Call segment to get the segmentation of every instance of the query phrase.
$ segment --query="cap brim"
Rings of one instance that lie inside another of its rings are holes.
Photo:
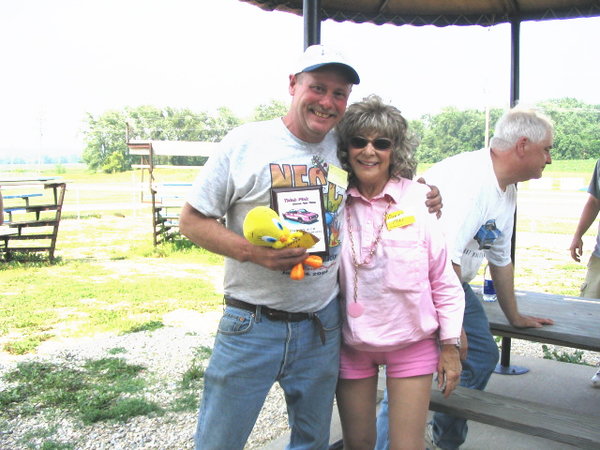
[[[302,70],[304,72],[310,72],[326,66],[333,66],[337,67],[341,69],[345,72],[347,76],[349,81],[356,85],[360,84],[360,79],[358,74],[355,69],[348,65],[344,63],[329,62],[327,63],[323,63],[312,65],[307,67]]]

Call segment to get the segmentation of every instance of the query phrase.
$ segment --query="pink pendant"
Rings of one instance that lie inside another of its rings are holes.
[[[355,302],[354,302],[349,305],[348,306],[348,313],[351,317],[355,318],[359,317],[363,314],[364,310],[364,308],[361,303]]]

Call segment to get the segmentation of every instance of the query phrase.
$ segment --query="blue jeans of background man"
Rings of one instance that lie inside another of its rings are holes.
[[[468,283],[462,283],[465,294],[465,309],[463,323],[463,327],[467,335],[468,346],[467,359],[462,362],[462,369],[460,385],[471,389],[484,390],[498,362],[499,356],[498,348],[489,327],[489,323],[480,299],[473,291]],[[432,422],[434,443],[444,449],[457,449],[466,439],[468,428],[466,419],[435,412]],[[377,420],[377,450],[385,450],[389,448],[388,428],[387,391],[384,396]]]
[[[275,382],[279,382],[285,394],[288,412],[288,420],[291,428],[290,449],[327,449],[334,396],[339,367],[340,327],[341,323],[339,302],[335,300],[316,314],[325,329],[325,345],[321,341],[317,320],[305,320],[297,322],[273,321],[257,313],[227,306],[221,319],[213,351],[204,379],[204,387],[195,439],[196,450],[230,450],[243,449],[270,389]]]

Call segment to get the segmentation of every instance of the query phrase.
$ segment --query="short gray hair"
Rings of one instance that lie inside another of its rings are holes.
[[[549,136],[553,138],[553,132],[554,128],[551,119],[538,111],[531,109],[527,109],[513,108],[504,114],[498,121],[495,126],[494,135],[490,141],[490,147],[501,150],[505,150],[514,146],[521,137],[525,137],[536,144]]]

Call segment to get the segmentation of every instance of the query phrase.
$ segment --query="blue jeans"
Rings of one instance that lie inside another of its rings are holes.
[[[335,300],[316,314],[325,329],[325,345],[321,341],[317,320],[305,320],[297,322],[274,321],[245,310],[227,306],[219,325],[212,356],[205,374],[203,395],[200,407],[195,440],[195,449],[234,450],[243,449],[271,387],[277,380],[285,393],[291,435],[289,449],[328,449],[329,435],[334,396],[339,368],[339,351],[341,335],[341,320],[339,302]]]
[[[462,283],[465,294],[465,310],[463,322],[463,327],[467,335],[468,345],[467,359],[462,361],[461,386],[473,389],[484,390],[498,362],[499,356],[498,348],[490,331],[488,320],[480,300],[468,283]],[[436,445],[444,449],[457,449],[465,442],[468,430],[467,420],[442,413],[436,412],[433,416],[433,437]],[[387,391],[384,396],[377,420],[377,450],[385,450],[389,448],[388,429],[388,418]]]

